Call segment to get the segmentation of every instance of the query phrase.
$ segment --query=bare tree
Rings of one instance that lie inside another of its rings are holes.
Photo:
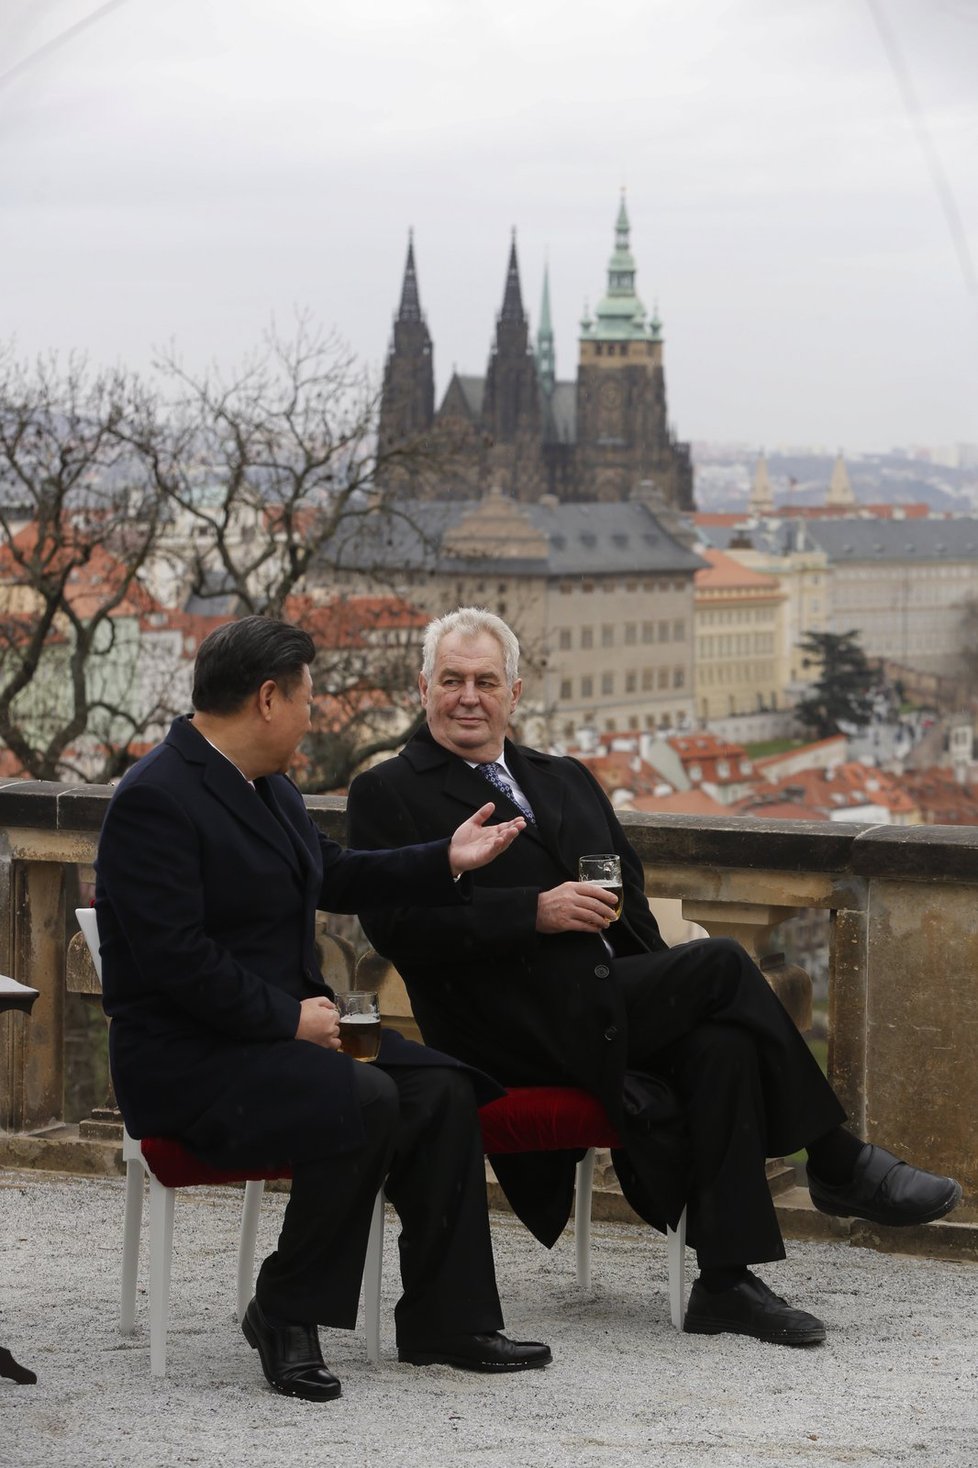
[[[63,368],[53,357],[25,367],[7,349],[0,358],[0,737],[24,772],[41,779],[71,777],[105,778],[125,765],[127,745],[152,721],[156,710],[137,711],[129,694],[121,638],[137,641],[139,620],[147,599],[138,578],[157,541],[162,504],[146,471],[145,454],[133,452],[132,444],[153,445],[159,437],[154,398],[134,377],[122,371],[90,372],[82,359],[72,357]],[[116,668],[114,677],[92,677],[92,667]],[[83,769],[77,761],[80,740],[87,746]]]
[[[307,619],[322,606],[334,621],[347,586],[384,594],[396,575],[350,554],[363,524],[410,513],[398,490],[401,467],[411,465],[411,481],[438,473],[445,447],[425,439],[390,446],[381,457],[376,444],[377,401],[368,377],[336,338],[313,330],[304,319],[290,342],[272,334],[249,364],[226,379],[216,369],[197,377],[171,357],[160,365],[160,386],[151,389],[123,371],[92,373],[80,359],[21,367],[8,351],[0,360],[0,738],[23,771],[37,778],[109,779],[127,767],[140,740],[158,738],[169,718],[189,703],[188,640],[206,630],[206,619],[258,613]],[[305,778],[310,789],[346,785],[363,756],[398,747],[414,714],[415,651],[406,651],[411,636],[390,636],[400,615],[379,595],[376,627],[367,618],[357,637],[323,638],[316,671],[325,696]]]
[[[177,513],[171,532],[172,553],[186,578],[186,592],[203,599],[232,598],[239,612],[282,615],[288,597],[303,586],[312,568],[324,583],[362,519],[383,509],[396,513],[397,495],[380,487],[393,467],[410,463],[418,472],[435,471],[436,450],[424,436],[377,451],[378,395],[367,374],[336,335],[316,330],[304,316],[290,340],[271,332],[254,358],[228,379],[216,368],[200,376],[187,371],[172,354],[158,364],[172,395],[170,449],[154,463],[159,489]]]

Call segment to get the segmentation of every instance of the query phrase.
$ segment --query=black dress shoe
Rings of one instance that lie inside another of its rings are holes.
[[[341,1382],[325,1368],[320,1348],[317,1326],[309,1324],[273,1324],[263,1313],[257,1302],[253,1298],[242,1321],[242,1330],[250,1345],[258,1351],[265,1377],[273,1388],[282,1394],[318,1402],[334,1399],[341,1395]]]
[[[858,1158],[853,1179],[848,1183],[834,1187],[823,1182],[808,1169],[808,1185],[813,1205],[822,1212],[841,1217],[855,1217],[890,1226],[910,1226],[936,1220],[947,1214],[961,1200],[962,1188],[955,1180],[927,1172],[901,1161],[884,1149],[867,1143]]]
[[[745,1279],[720,1292],[709,1293],[698,1278],[693,1284],[684,1322],[684,1331],[691,1333],[714,1334],[727,1332],[745,1335],[770,1343],[797,1346],[816,1344],[825,1340],[825,1326],[818,1318],[805,1311],[791,1307],[759,1278],[749,1273]]]
[[[418,1365],[447,1364],[461,1369],[484,1372],[508,1372],[543,1367],[552,1361],[551,1349],[543,1343],[512,1341],[497,1331],[484,1334],[467,1334],[439,1337],[398,1346],[398,1357],[400,1361]]]

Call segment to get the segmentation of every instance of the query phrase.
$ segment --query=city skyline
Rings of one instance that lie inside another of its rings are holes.
[[[212,359],[231,368],[274,321],[286,332],[297,309],[336,329],[379,379],[412,227],[423,308],[433,337],[439,399],[453,371],[484,373],[515,226],[523,292],[535,335],[546,261],[560,378],[576,376],[578,320],[602,293],[621,186],[626,185],[639,297],[662,317],[670,417],[683,440],[826,444],[854,451],[978,441],[978,302],[966,269],[978,252],[976,8],[957,1],[894,0],[885,10],[941,173],[931,173],[869,6],[835,0],[637,3],[625,0],[606,24],[582,3],[422,0],[409,13],[385,0],[322,14],[310,4],[176,0],[163,11],[132,0],[97,7],[92,0],[12,0],[0,37],[0,184],[6,197],[0,330],[21,352],[86,350],[94,361],[143,367],[171,343],[192,368]],[[942,206],[942,182],[963,229],[956,241]]]

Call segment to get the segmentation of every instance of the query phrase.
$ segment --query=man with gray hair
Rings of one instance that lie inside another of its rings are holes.
[[[957,1182],[919,1170],[848,1132],[842,1108],[790,1018],[743,947],[728,939],[706,939],[667,948],[644,897],[642,867],[603,791],[584,764],[513,744],[505,735],[521,694],[517,638],[500,617],[469,606],[439,618],[427,627],[419,686],[427,723],[396,757],[360,775],[349,791],[349,839],[360,848],[390,847],[442,838],[494,788],[497,820],[522,814],[528,825],[519,841],[473,877],[473,901],[464,907],[370,909],[359,914],[369,938],[403,975],[425,1040],[513,1086],[559,1084],[580,1086],[601,1098],[623,1141],[614,1160],[626,1196],[649,1223],[675,1224],[684,1204],[701,1271],[692,1289],[685,1329],[699,1333],[735,1332],[790,1346],[823,1341],[823,1322],[779,1298],[748,1266],[784,1258],[784,1248],[765,1173],[765,1158],[808,1148],[810,1194],[821,1211],[899,1226],[943,1217],[962,1196]],[[573,1154],[492,1159],[515,1210],[543,1242],[551,1245],[568,1218],[573,1182]],[[612,852],[621,859],[624,893],[621,917],[615,922],[616,895],[577,878],[579,856]]]

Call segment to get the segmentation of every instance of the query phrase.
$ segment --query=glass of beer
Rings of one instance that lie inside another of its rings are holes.
[[[377,991],[356,991],[335,994],[335,1003],[340,1016],[339,1023],[340,1047],[343,1053],[358,1061],[367,1062],[375,1060],[379,1052],[381,1039],[381,1023]]]
[[[590,854],[579,857],[579,881],[605,888],[616,895],[616,904],[613,915],[613,920],[617,920],[621,917],[623,904],[623,887],[620,857],[616,854]]]

